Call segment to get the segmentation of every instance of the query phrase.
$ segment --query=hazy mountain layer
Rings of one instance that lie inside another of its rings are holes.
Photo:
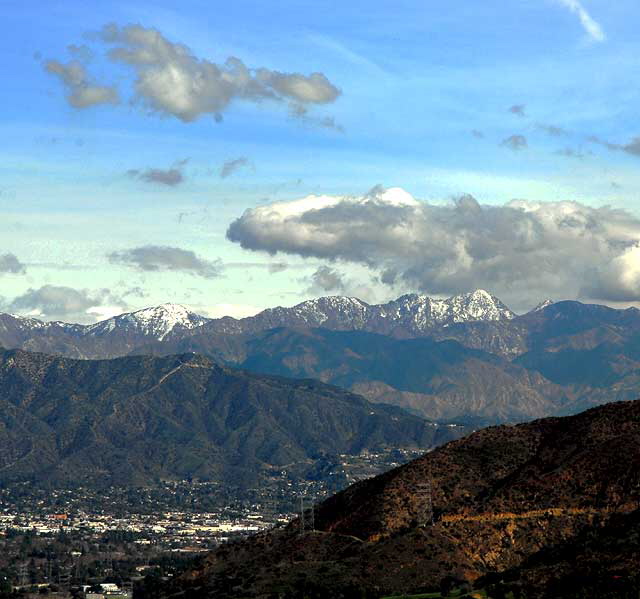
[[[195,334],[207,336],[232,335],[258,332],[277,327],[321,327],[340,330],[361,330],[406,336],[421,336],[435,328],[468,321],[495,321],[512,319],[514,315],[501,301],[481,290],[443,300],[436,300],[423,295],[407,295],[387,304],[370,305],[355,298],[341,297],[326,297],[307,301],[293,307],[268,309],[253,317],[237,320],[232,318],[208,319],[188,311],[183,306],[168,304],[118,316],[93,325],[82,325],[57,322],[47,323],[34,319],[0,314],[0,346],[52,353],[81,358],[105,358],[123,356],[142,346],[176,342]]]
[[[0,340],[8,346],[84,358],[103,358],[135,354],[167,355],[190,352],[206,355],[219,362],[257,372],[318,379],[361,394],[371,400],[401,406],[430,419],[463,421],[475,425],[517,421],[545,416],[570,414],[608,401],[633,399],[640,394],[640,310],[619,310],[576,302],[544,303],[526,315],[514,316],[499,300],[481,291],[445,300],[433,300],[424,296],[406,296],[384,305],[372,306],[353,298],[331,297],[305,302],[292,308],[277,308],[246,319],[205,319],[171,304],[122,315],[92,326],[68,325],[0,315]]]

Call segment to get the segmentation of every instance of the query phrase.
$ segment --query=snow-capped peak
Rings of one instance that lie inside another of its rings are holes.
[[[166,303],[158,306],[145,308],[137,311],[120,315],[98,323],[90,328],[89,332],[95,334],[111,332],[117,328],[125,328],[137,333],[154,337],[160,341],[176,328],[185,329],[192,329],[200,326],[209,320],[190,311],[183,305],[170,303]]]
[[[479,289],[472,292],[452,297],[444,301],[450,306],[451,317],[454,322],[458,322],[474,320],[484,320],[491,321],[514,318],[515,314],[497,298],[485,290]]]

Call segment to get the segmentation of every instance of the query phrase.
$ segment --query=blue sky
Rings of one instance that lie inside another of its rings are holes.
[[[226,238],[228,227],[246,211],[288,202],[312,195],[361,197],[376,185],[401,189],[431,206],[446,206],[463,194],[470,194],[483,206],[504,206],[513,199],[547,203],[576,202],[586,211],[607,205],[624,210],[633,233],[624,250],[636,248],[640,151],[636,147],[640,42],[637,35],[640,6],[630,1],[577,0],[459,1],[339,3],[333,2],[58,2],[46,4],[5,0],[0,6],[4,29],[1,60],[3,109],[0,115],[0,258],[0,293],[3,309],[48,318],[89,321],[116,312],[169,301],[182,303],[202,313],[241,315],[270,305],[292,304],[314,295],[345,292],[378,302],[411,290],[444,295],[462,290],[463,283],[489,288],[522,309],[545,293],[627,305],[640,298],[637,261],[633,253],[607,255],[589,287],[554,284],[536,286],[514,274],[512,285],[478,267],[479,276],[443,280],[440,272],[402,263],[407,249],[374,247],[380,264],[362,258],[362,252],[326,251],[273,238],[260,242]],[[129,25],[156,32],[168,43],[185,45],[196,66],[205,60],[218,65],[235,56],[252,71],[262,69],[272,77],[258,100],[234,95],[217,113],[201,111],[189,122],[157,106],[134,85],[142,67],[107,57],[113,47],[133,48],[123,37]],[[98,102],[72,107],[60,70],[56,73],[51,61],[66,69],[73,60],[83,68],[82,88],[117,89],[119,103]],[[98,34],[109,23],[117,24],[121,39],[110,41]],[[614,246],[620,240],[604,236],[589,247]],[[304,79],[305,89],[285,87],[319,72],[323,81]],[[431,221],[420,230],[429,238],[439,235]],[[617,280],[609,281],[607,273],[620,270]],[[399,276],[382,280],[391,267]],[[324,227],[313,235],[336,233]],[[230,175],[220,176],[226,162]]]

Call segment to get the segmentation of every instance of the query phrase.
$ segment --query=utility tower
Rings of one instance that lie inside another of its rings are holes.
[[[303,535],[305,531],[306,526],[305,515],[304,500],[304,496],[300,494],[300,534]]]
[[[276,498],[270,497],[270,498],[263,500],[263,505],[262,512],[263,519],[271,524],[271,528],[277,527],[278,523],[278,502]]]
[[[433,500],[432,493],[432,488],[431,475],[429,470],[426,481],[418,483],[416,492],[418,499],[418,515],[417,513],[418,526],[424,527],[429,526],[433,526],[434,522]]]
[[[311,499],[311,507],[309,511],[309,520],[310,528],[312,532],[315,531],[315,496],[316,495],[312,494]]]
[[[305,499],[304,495],[300,495],[300,535],[304,534],[306,530],[315,531],[315,498],[312,494],[311,501],[311,508],[305,508]]]

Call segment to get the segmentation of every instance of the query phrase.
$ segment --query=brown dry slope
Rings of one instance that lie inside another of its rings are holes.
[[[451,443],[407,465],[348,488],[317,507],[315,515],[316,531],[300,535],[295,520],[285,529],[263,534],[235,545],[225,546],[208,556],[198,570],[190,573],[172,593],[192,597],[349,597],[362,591],[373,597],[388,593],[436,589],[447,575],[477,583],[486,574],[505,572],[516,578],[519,567],[531,567],[537,557],[590,535],[609,530],[616,519],[637,515],[640,502],[640,401],[609,404],[572,417],[547,419],[521,425],[493,427]],[[550,581],[536,570],[539,576],[528,574],[541,590]],[[430,516],[428,482],[432,488],[433,524]],[[630,564],[625,575],[638,575]],[[599,562],[605,564],[608,556],[602,555]]]

